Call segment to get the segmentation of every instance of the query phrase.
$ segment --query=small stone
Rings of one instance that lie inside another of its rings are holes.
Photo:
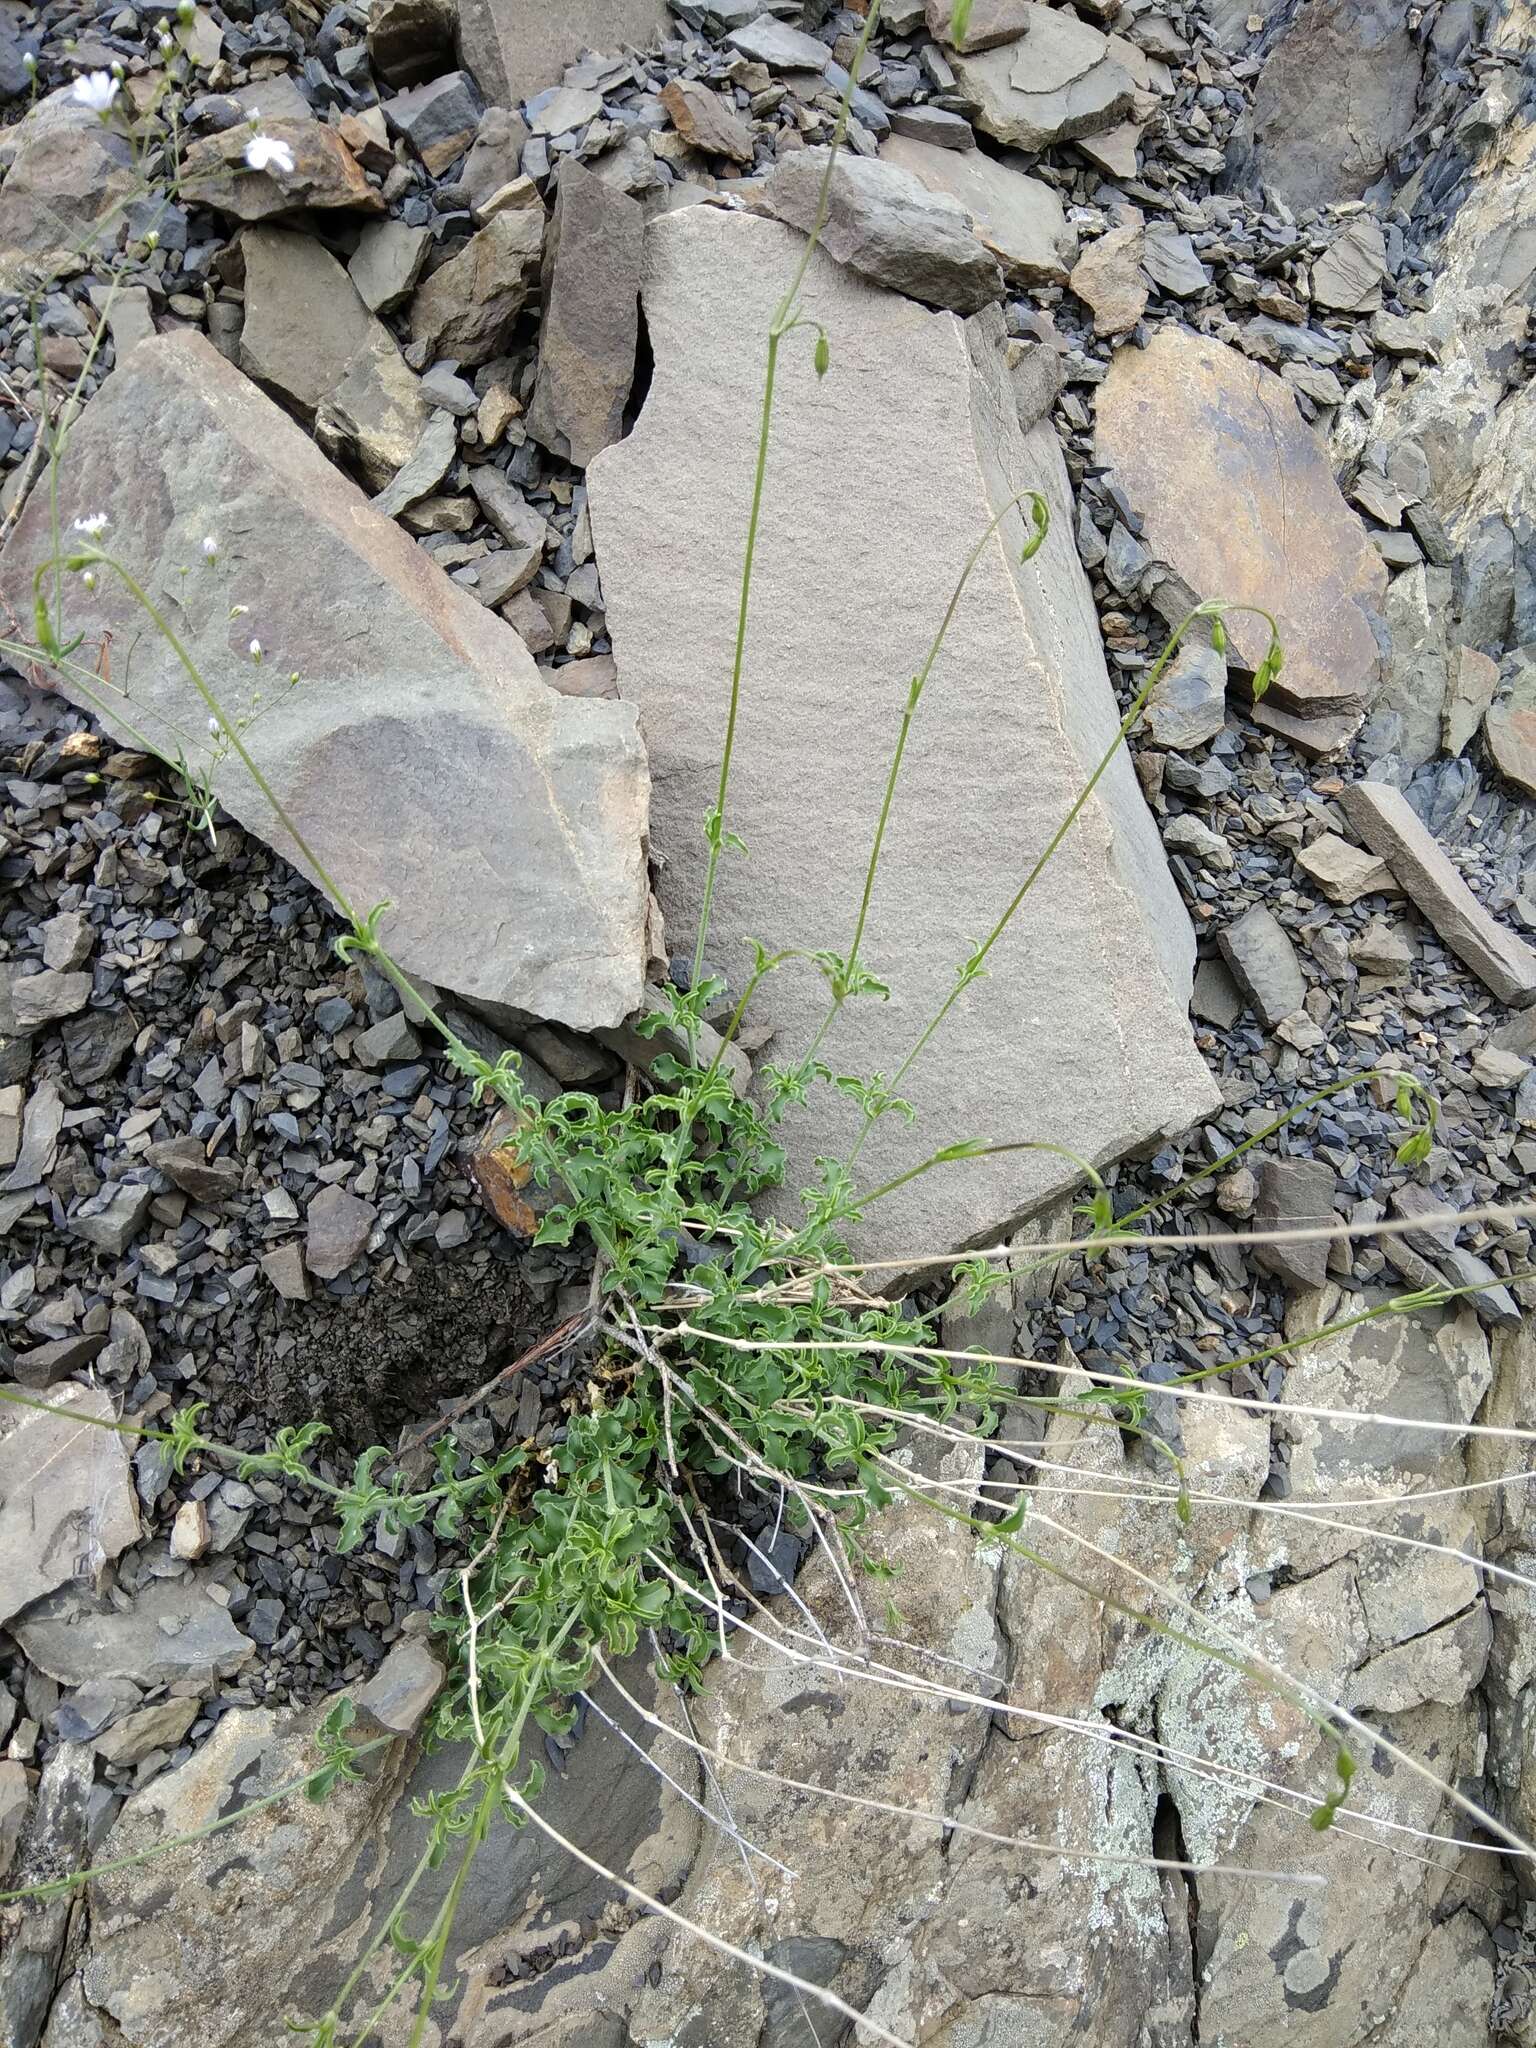
[[[130,1767],[157,1750],[173,1750],[182,1740],[201,1709],[201,1703],[195,1696],[167,1698],[125,1716],[95,1740],[95,1750],[110,1764]]]
[[[191,1136],[157,1142],[149,1147],[147,1159],[179,1188],[199,1202],[216,1203],[226,1200],[239,1192],[243,1182],[243,1169],[233,1160],[209,1160],[202,1141]]]
[[[296,1240],[292,1240],[263,1255],[260,1261],[261,1268],[280,1297],[286,1300],[305,1301],[310,1298],[311,1289],[302,1246]]]
[[[1191,237],[1174,229],[1165,223],[1155,223],[1146,227],[1141,254],[1141,269],[1161,290],[1175,297],[1189,297],[1209,288],[1212,281],[1210,273],[1198,257]]]
[[[49,1394],[50,1414],[6,1404],[0,1411],[0,1624],[76,1578],[92,1585],[110,1561],[139,1539],[140,1526],[129,1469],[128,1439],[98,1424],[116,1419],[114,1404],[105,1389],[70,1384]]]
[[[416,1733],[442,1685],[445,1674],[443,1668],[420,1639],[408,1636],[393,1646],[375,1674],[353,1694],[354,1704],[379,1725],[403,1736]]]
[[[1095,333],[1108,338],[1130,332],[1144,315],[1150,294],[1141,270],[1144,229],[1139,219],[1113,229],[1085,247],[1070,275],[1071,288],[1093,313]]]
[[[674,78],[662,90],[660,99],[678,132],[691,147],[708,156],[722,156],[745,167],[752,164],[756,152],[753,129],[740,118],[724,98],[697,81]]]
[[[967,53],[988,49],[1017,41],[1029,27],[1031,10],[1022,0],[976,0],[962,38],[956,39],[953,28],[956,11],[955,0],[926,0],[926,17],[929,33],[952,49]]]
[[[956,54],[953,65],[960,91],[974,110],[976,124],[1002,144],[1028,151],[1042,151],[1056,143],[1094,136],[1116,125],[1132,112],[1136,87],[1130,72],[1118,61],[1108,38],[1068,10],[1021,3],[1017,12],[1028,21],[1022,40],[971,55]]]
[[[391,310],[405,301],[416,286],[433,241],[429,228],[412,227],[394,219],[370,224],[361,232],[356,249],[347,264],[348,273],[363,303],[375,314]]]
[[[1334,1196],[1337,1183],[1334,1171],[1323,1161],[1295,1159],[1262,1163],[1253,1223],[1257,1231],[1282,1231],[1335,1225]],[[1296,1243],[1254,1245],[1254,1259],[1262,1268],[1278,1276],[1293,1293],[1321,1287],[1326,1283],[1329,1238]]]
[[[1347,905],[1368,894],[1395,891],[1395,883],[1387,864],[1333,833],[1325,833],[1297,853],[1298,863],[1333,903]]]
[[[824,71],[830,59],[830,49],[814,38],[764,13],[754,22],[729,34],[726,42],[744,55],[774,71]]]
[[[251,130],[243,121],[230,130],[194,141],[184,155],[180,190],[182,197],[251,223],[309,210],[340,210],[382,215],[386,203],[334,129],[315,119],[263,118],[262,132],[268,139],[287,144],[295,169],[252,171],[243,158]]]
[[[639,202],[612,188],[572,157],[561,163],[543,270],[544,315],[536,383],[527,423],[531,436],[554,453],[582,468],[618,437],[634,377],[645,217]]]
[[[973,234],[1000,263],[1010,284],[1029,285],[1065,283],[1076,248],[1076,239],[1067,224],[1060,195],[1049,185],[975,149],[962,152],[897,134],[886,145],[882,159],[918,179],[931,194],[961,206],[970,217]]]
[[[1393,979],[1403,978],[1411,967],[1415,956],[1413,947],[1388,920],[1378,917],[1372,919],[1349,947],[1350,959],[1362,972]]]
[[[970,151],[976,148],[974,129],[963,116],[933,105],[892,108],[890,117],[893,135],[956,151]]]
[[[1227,667],[1225,657],[1210,646],[1193,639],[1185,639],[1149,698],[1144,713],[1148,739],[1153,746],[1183,751],[1203,745],[1223,730],[1226,719]]]
[[[67,1220],[69,1231],[107,1256],[120,1257],[145,1227],[153,1197],[152,1190],[146,1186],[109,1183]]]
[[[1292,942],[1271,911],[1256,905],[1218,935],[1220,950],[1242,991],[1265,1027],[1273,1028],[1301,1007],[1306,996],[1306,983]]]
[[[1495,1089],[1512,1089],[1518,1087],[1532,1070],[1530,1063],[1509,1052],[1486,1044],[1476,1049],[1472,1056],[1471,1067],[1473,1077],[1481,1087]]]
[[[17,978],[11,985],[11,998],[16,1030],[21,1033],[34,1032],[50,1024],[75,1015],[85,1008],[91,997],[93,982],[90,973],[47,970]]]
[[[189,1500],[182,1504],[174,1518],[169,1545],[172,1557],[184,1562],[194,1562],[201,1558],[209,1547],[210,1537],[209,1517],[205,1504],[199,1500]]]
[[[1312,296],[1317,303],[1342,312],[1367,313],[1380,309],[1383,281],[1387,272],[1386,242],[1381,226],[1372,213],[1362,213],[1354,217],[1312,269]]]
[[[433,176],[440,176],[456,158],[466,154],[474,140],[483,110],[473,79],[464,71],[452,71],[394,96],[382,106],[391,131],[404,137]]]
[[[503,352],[516,320],[538,281],[544,234],[544,212],[541,206],[501,211],[417,289],[409,309],[411,339],[431,354],[473,366]]]
[[[1460,755],[1475,736],[1493,700],[1499,681],[1498,664],[1475,648],[1463,646],[1455,650],[1450,670],[1449,685],[1444,708],[1443,731],[1444,750],[1453,757]]]
[[[1193,813],[1186,812],[1170,820],[1163,831],[1164,844],[1170,852],[1194,857],[1203,865],[1218,871],[1230,871],[1236,864],[1235,854],[1225,837],[1212,829]]]
[[[587,89],[559,87],[539,95],[525,104],[524,112],[531,132],[536,137],[557,137],[583,130],[603,113],[602,94]]]
[[[45,968],[61,972],[81,968],[89,957],[95,942],[95,932],[88,919],[80,912],[59,913],[41,926],[42,954]]]
[[[90,1010],[66,1020],[60,1030],[72,1082],[83,1088],[93,1087],[113,1074],[131,1049],[139,1027],[130,1012],[119,1010]]]
[[[1218,1180],[1216,1198],[1217,1206],[1225,1216],[1242,1219],[1252,1214],[1258,1197],[1259,1187],[1257,1176],[1247,1167],[1238,1167]]]
[[[970,314],[1003,295],[1003,279],[997,262],[970,231],[965,211],[954,201],[934,195],[915,177],[893,163],[842,154],[833,171],[822,245],[835,260],[871,281],[933,306]],[[815,223],[828,154],[824,147],[797,151],[782,160],[763,185],[759,203],[769,214],[808,233]]]
[[[324,1189],[308,1204],[305,1262],[311,1274],[326,1281],[340,1276],[364,1252],[378,1216],[374,1206],[353,1196],[336,1184]]]

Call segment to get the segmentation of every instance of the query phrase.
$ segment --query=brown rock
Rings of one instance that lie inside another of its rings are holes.
[[[1099,390],[1095,449],[1145,523],[1144,544],[1174,572],[1155,600],[1170,619],[1206,598],[1264,607],[1279,620],[1285,668],[1263,703],[1302,717],[1362,715],[1378,679],[1380,657],[1371,622],[1384,596],[1387,574],[1360,521],[1342,499],[1321,445],[1302,419],[1285,382],[1221,343],[1171,326],[1159,330],[1146,350],[1120,350]],[[1244,670],[1257,670],[1270,642],[1264,619],[1236,611],[1226,619],[1231,661]]]
[[[1337,834],[1325,833],[1297,853],[1298,864],[1309,874],[1329,901],[1346,906],[1367,894],[1395,891],[1395,885],[1390,869],[1384,861],[1354,846]]]
[[[502,353],[514,323],[537,283],[546,219],[541,205],[499,212],[417,290],[410,307],[411,338],[436,355],[452,357],[462,366],[474,366]]]
[[[240,1191],[244,1175],[239,1164],[231,1160],[209,1160],[203,1140],[189,1136],[167,1140],[151,1145],[146,1156],[151,1164],[166,1175],[173,1184],[199,1202],[216,1203],[227,1199]]]
[[[1388,785],[1361,781],[1345,788],[1338,798],[1352,826],[1369,847],[1388,863],[1399,884],[1441,939],[1504,1001],[1524,1005],[1536,997],[1536,952],[1503,926],[1481,905],[1401,793]]]
[[[34,289],[62,264],[78,269],[81,251],[89,251],[97,238],[112,246],[120,234],[120,216],[115,211],[138,187],[127,139],[72,102],[62,88],[32,109],[4,138],[14,155],[0,188],[0,289],[13,292]]]
[[[365,1250],[379,1212],[373,1205],[350,1194],[337,1184],[325,1188],[307,1205],[305,1262],[312,1275],[327,1280],[340,1276]]]
[[[287,1300],[307,1301],[312,1293],[309,1275],[305,1265],[303,1248],[296,1239],[275,1248],[261,1257],[260,1264],[269,1281],[280,1297]]]
[[[1455,650],[1451,664],[1448,690],[1444,708],[1443,743],[1445,751],[1452,756],[1460,755],[1478,730],[1497,690],[1499,678],[1498,664],[1475,648],[1464,646]]]
[[[373,68],[387,83],[396,86],[410,86],[450,69],[457,21],[451,0],[376,0],[367,15],[367,48]]]
[[[639,202],[612,188],[573,157],[561,164],[543,266],[544,313],[536,384],[527,419],[529,433],[552,452],[582,468],[619,435],[634,376],[645,217]]]
[[[1071,290],[1091,309],[1096,333],[1105,337],[1128,333],[1143,316],[1151,292],[1139,266],[1145,232],[1139,217],[1136,221],[1111,230],[1084,249],[1070,275]]]
[[[724,97],[695,80],[673,79],[663,88],[660,97],[678,133],[693,148],[707,155],[722,156],[744,166],[754,161],[755,147],[752,128],[737,114]]]
[[[532,1167],[518,1162],[511,1144],[520,1126],[515,1112],[503,1109],[489,1123],[470,1159],[470,1172],[486,1209],[513,1235],[530,1239],[538,1228],[542,1216],[552,1204],[552,1198],[534,1182]]]
[[[222,133],[198,139],[186,151],[181,189],[185,199],[215,208],[245,222],[255,223],[306,210],[346,210],[374,214],[387,210],[381,193],[369,184],[355,157],[332,128],[315,120],[279,119],[262,121],[262,134],[287,143],[296,162],[293,172],[249,170],[242,155],[253,131],[243,123]]]

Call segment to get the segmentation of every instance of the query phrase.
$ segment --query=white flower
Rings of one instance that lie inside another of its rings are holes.
[[[207,722],[210,735],[217,737],[220,733],[221,729],[219,721],[216,717],[210,716]]]
[[[285,141],[256,134],[247,144],[244,153],[244,161],[254,171],[276,170],[285,174],[293,174],[296,163],[290,145]]]
[[[109,525],[108,514],[98,513],[84,518],[78,518],[73,521],[73,529],[93,539],[99,538]]]
[[[202,541],[202,552],[205,558],[211,562],[217,558],[218,546],[216,537],[207,534]]]
[[[38,61],[36,55],[30,51],[26,51],[22,57],[22,65],[29,77],[35,76]]]
[[[249,645],[249,652],[252,660],[259,663],[262,658],[263,652],[262,645],[259,639],[253,638]]]
[[[103,117],[110,111],[120,88],[120,81],[105,71],[94,71],[75,79],[72,90],[72,97],[75,102],[90,109]]]

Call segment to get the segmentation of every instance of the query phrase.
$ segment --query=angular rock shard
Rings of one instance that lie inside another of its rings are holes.
[[[893,164],[843,153],[833,169],[822,245],[831,257],[872,281],[934,306],[969,314],[1003,295],[1003,281],[997,262],[971,232],[966,212],[949,197],[932,193],[918,178]],[[797,151],[782,160],[763,185],[760,204],[777,218],[809,234],[816,223],[828,156],[826,147]]]
[[[1113,128],[1133,107],[1135,88],[1131,74],[1118,60],[1108,38],[1067,10],[1027,2],[1016,10],[1027,22],[1022,40],[952,60],[960,90],[975,110],[976,124],[1005,145],[1039,151],[1059,142],[1091,136]]]
[[[1169,326],[1160,330],[1145,350],[1119,350],[1099,391],[1095,449],[1145,523],[1144,543],[1173,573],[1155,600],[1170,618],[1191,603],[1215,598],[1262,607],[1277,617],[1286,665],[1264,702],[1304,717],[1338,714],[1359,719],[1376,689],[1381,658],[1372,623],[1385,595],[1386,572],[1361,523],[1341,497],[1322,447],[1301,417],[1285,382],[1221,343]],[[1234,664],[1252,673],[1268,650],[1269,628],[1251,612],[1233,612],[1226,623]]]
[[[9,1405],[0,1408],[0,1623],[74,1579],[92,1585],[106,1564],[139,1538],[139,1522],[125,1438],[99,1425],[114,1418],[113,1404],[106,1390],[68,1385],[46,1395],[49,1406],[64,1413],[46,1414]]]
[[[1502,1000],[1522,1006],[1536,1000],[1536,951],[1502,925],[1480,903],[1399,790],[1388,785],[1367,781],[1345,787],[1338,799],[1350,823],[1369,849],[1385,861],[1407,896],[1444,943]]]
[[[1076,253],[1076,239],[1066,222],[1061,199],[1053,187],[973,148],[962,151],[896,133],[883,146],[882,158],[921,181],[929,192],[960,204],[970,217],[974,234],[1001,264],[1008,282],[1020,284],[1063,283]]]
[[[607,53],[629,45],[643,50],[674,25],[664,0],[461,0],[457,9],[460,57],[488,103],[510,108],[560,82],[567,67],[589,49]]]
[[[359,907],[390,901],[385,939],[405,967],[439,986],[585,1028],[616,1024],[640,1002],[645,954],[647,773],[631,706],[572,701],[545,687],[517,635],[447,578],[327,462],[302,431],[199,336],[186,332],[143,343],[108,381],[72,435],[60,485],[63,520],[105,509],[126,561],[164,604],[232,719],[251,713],[258,688],[266,705],[247,744],[321,861]],[[110,578],[82,609],[70,608],[79,628],[137,638],[133,703],[77,698],[127,745],[142,731],[173,756],[182,745],[196,766],[210,760],[206,709],[161,640]],[[0,558],[0,587],[16,602],[49,552],[47,504],[36,496]],[[268,804],[233,757],[213,775],[225,807],[302,866]],[[202,563],[201,537],[218,534],[218,563]],[[253,632],[266,650],[259,668],[245,652]]]
[[[581,468],[618,437],[634,377],[644,216],[641,205],[572,158],[560,166],[555,208],[545,246],[543,266],[544,321],[541,334],[538,374],[528,420],[530,434],[553,452]]]
[[[368,182],[357,160],[332,128],[312,119],[268,119],[263,124],[263,134],[286,143],[294,159],[294,169],[253,171],[244,163],[244,148],[251,134],[244,122],[224,132],[196,140],[186,152],[181,189],[182,196],[252,223],[309,210],[340,210],[376,214],[386,211],[382,194]]]
[[[780,356],[784,383],[767,483],[729,821],[751,849],[722,868],[710,953],[743,985],[749,933],[770,945],[847,946],[902,703],[969,550],[1016,490],[1042,489],[1055,514],[1045,549],[1023,568],[1017,514],[983,554],[918,714],[866,936],[868,965],[893,987],[890,1001],[852,1001],[823,1049],[836,1070],[892,1074],[954,980],[955,967],[1003,910],[1113,737],[1116,720],[1090,595],[1076,556],[1066,475],[1048,422],[1022,433],[1006,369],[1001,315],[991,310],[968,324],[875,290],[818,254],[806,294],[832,335],[832,370],[818,381],[808,348]],[[591,467],[591,511],[623,691],[638,703],[657,778],[657,836],[670,929],[687,933],[697,914],[703,865],[700,822],[712,800],[729,677],[745,508],[750,498],[764,331],[803,245],[798,235],[760,218],[691,208],[649,228],[644,301],[656,362],[649,400],[632,434]],[[1120,755],[1009,933],[904,1084],[920,1121],[883,1120],[861,1158],[861,1183],[874,1187],[958,1137],[1051,1139],[1103,1159],[1191,1122],[1216,1100],[1185,1016],[1193,959],[1191,933],[1127,759]],[[902,1255],[978,1239],[1059,1189],[1072,1173],[1047,1154],[1020,1152],[934,1172],[872,1208],[860,1245]],[[765,983],[754,1009],[778,1027],[776,1057],[798,1057],[822,1022],[826,992],[816,977],[787,971]],[[790,1119],[788,1198],[812,1180],[815,1154],[845,1151],[858,1125],[852,1105],[818,1096],[813,1117]]]

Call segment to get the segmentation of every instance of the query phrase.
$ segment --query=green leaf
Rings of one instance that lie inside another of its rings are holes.
[[[950,28],[950,41],[954,47],[963,47],[969,26],[974,0],[954,0]]]
[[[814,352],[814,367],[818,379],[824,378],[830,368],[831,354],[829,337],[824,329],[819,330]]]
[[[1039,492],[1030,492],[1029,499],[1033,532],[1020,554],[1020,564],[1029,562],[1040,550],[1048,536],[1050,523],[1050,512],[1048,503]]]

